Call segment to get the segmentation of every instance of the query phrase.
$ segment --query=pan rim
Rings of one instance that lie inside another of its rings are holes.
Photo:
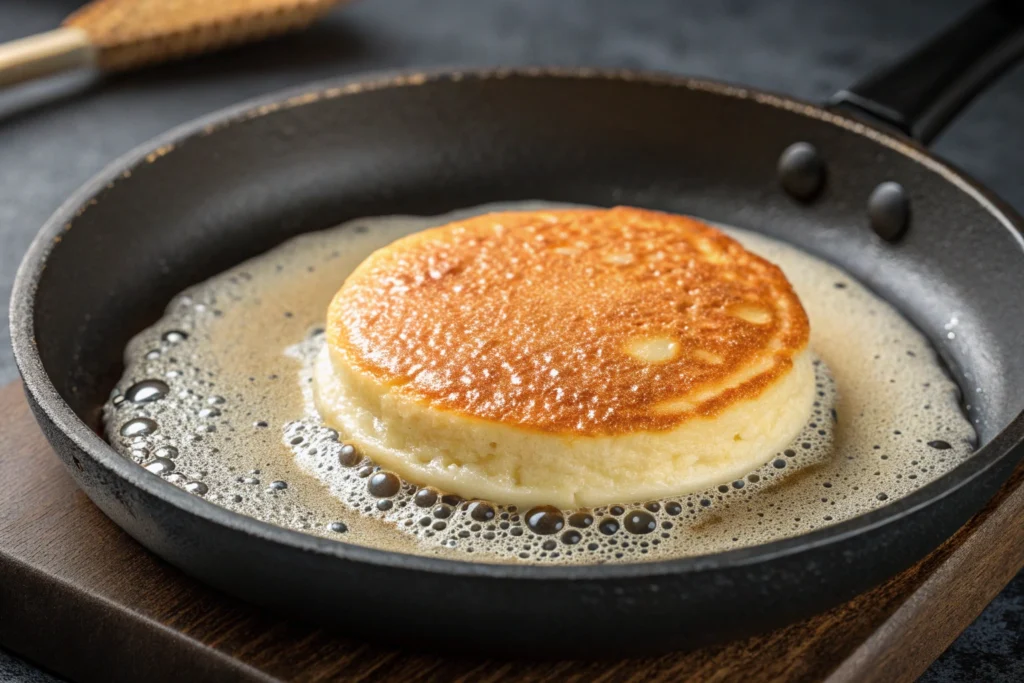
[[[119,455],[116,451],[79,418],[60,395],[44,367],[36,345],[34,316],[36,288],[59,237],[106,187],[121,180],[139,165],[153,162],[187,140],[205,137],[224,127],[281,110],[373,90],[418,86],[447,81],[508,79],[512,78],[631,81],[653,86],[703,91],[716,95],[752,101],[834,125],[877,142],[935,172],[973,198],[1007,229],[1024,251],[1023,218],[985,187],[912,140],[789,96],[724,82],[649,71],[546,67],[373,72],[321,81],[257,97],[181,124],[121,155],[74,192],[43,225],[23,257],[13,284],[10,308],[10,327],[15,360],[27,392],[38,408],[76,447],[111,474],[164,503],[216,525],[294,550],[377,566],[432,573],[493,579],[564,580],[612,580],[691,574],[757,565],[834,545],[883,528],[938,503],[983,474],[1013,452],[1024,438],[1024,412],[1019,413],[991,440],[958,466],[921,488],[880,508],[828,527],[766,543],[711,554],[645,562],[554,566],[477,562],[395,552],[352,544],[280,527],[237,513],[184,491]]]

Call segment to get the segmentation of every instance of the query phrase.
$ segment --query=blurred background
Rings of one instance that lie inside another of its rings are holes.
[[[738,82],[816,102],[898,56],[973,6],[966,0],[929,0],[910,4],[885,0],[711,0],[623,2],[619,0],[433,0],[359,0],[340,5],[306,31],[189,60],[108,77],[76,73],[0,90],[0,296],[6,304],[17,264],[38,228],[71,192],[117,156],[171,127],[208,112],[268,92],[339,75],[400,68],[488,65],[583,65],[657,70]],[[980,179],[1021,212],[1024,207],[1024,65],[1014,70],[974,104],[934,146],[938,153]],[[1018,577],[922,678],[926,681],[1024,681],[1024,575]],[[5,0],[0,3],[0,42],[52,29],[82,3],[71,0]],[[54,679],[0,648],[0,681],[49,681]],[[0,317],[0,384],[15,380],[5,305]]]

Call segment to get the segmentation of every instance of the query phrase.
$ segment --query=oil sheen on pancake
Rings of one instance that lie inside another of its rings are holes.
[[[807,346],[810,328],[803,307],[781,270],[715,229],[691,218],[632,208],[488,213],[405,237],[372,254],[349,276],[328,309],[325,346],[314,372],[315,398],[322,417],[376,462],[409,480],[468,497],[518,505],[593,506],[683,494],[744,477],[790,443],[806,424],[815,397],[815,376]]]

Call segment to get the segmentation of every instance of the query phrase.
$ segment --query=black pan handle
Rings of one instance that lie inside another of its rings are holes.
[[[924,143],[932,141],[972,99],[1024,54],[1024,3],[1019,0],[989,0],[964,17],[956,24],[899,62],[871,74],[851,87],[835,94],[826,105],[830,108],[882,123]]]

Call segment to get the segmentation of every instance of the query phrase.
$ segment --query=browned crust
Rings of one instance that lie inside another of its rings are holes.
[[[328,312],[327,339],[333,352],[406,396],[470,416],[548,432],[596,436],[671,429],[696,416],[711,416],[742,399],[754,397],[792,367],[792,358],[806,347],[810,330],[805,312],[781,270],[715,229],[691,218],[626,207],[620,208],[498,213],[480,216],[408,236],[373,254],[350,276],[335,297]],[[763,359],[767,369],[736,386],[683,411],[667,413],[655,407],[723,383],[743,368]],[[676,358],[655,365],[639,361],[624,350],[635,336],[671,336],[680,346]],[[768,323],[755,324],[732,314],[740,304],[771,313]],[[710,353],[722,362],[709,362]]]

